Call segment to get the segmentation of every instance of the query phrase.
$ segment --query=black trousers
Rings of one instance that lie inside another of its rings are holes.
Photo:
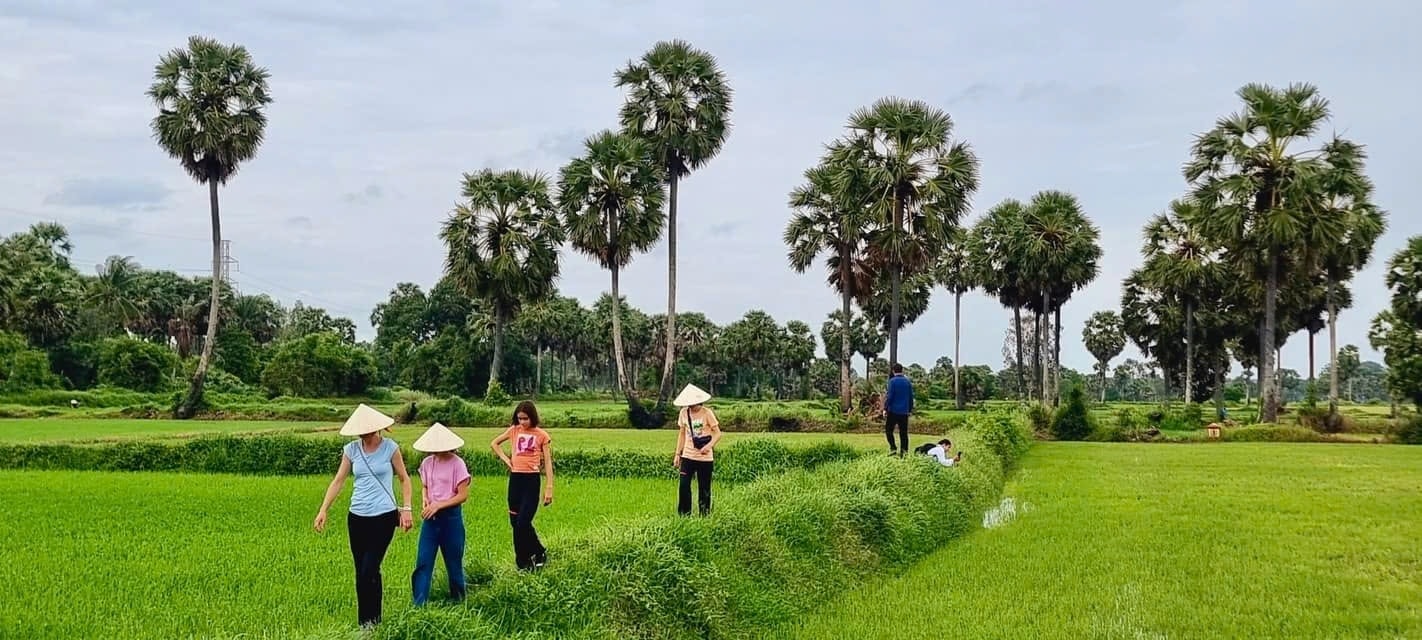
[[[897,450],[902,453],[906,453],[909,447],[908,440],[908,426],[909,416],[905,414],[886,413],[885,433],[890,450],[895,450],[894,432],[896,425],[899,436],[899,445]]]
[[[349,540],[355,571],[355,585],[358,603],[358,616],[360,625],[375,624],[381,621],[383,588],[380,568],[399,521],[397,510],[374,516],[361,516],[349,512],[347,521]]]
[[[533,525],[533,521],[541,501],[540,473],[509,473],[507,501],[517,567],[521,569],[533,568],[535,559],[546,554],[546,549],[542,544]]]
[[[680,478],[678,504],[678,514],[689,515],[692,510],[691,484],[694,476],[697,484],[697,504],[701,515],[709,514],[711,507],[711,491],[713,462],[692,460],[682,457],[680,463]]]

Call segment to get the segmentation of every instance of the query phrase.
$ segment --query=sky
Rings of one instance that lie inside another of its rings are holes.
[[[818,328],[838,302],[820,269],[798,275],[789,268],[781,233],[791,214],[786,197],[855,110],[887,95],[922,99],[951,113],[955,138],[967,141],[980,158],[982,179],[968,224],[997,202],[1053,188],[1074,192],[1102,232],[1101,276],[1064,309],[1063,364],[1086,371],[1093,362],[1078,338],[1090,313],[1119,307],[1121,279],[1140,262],[1141,227],[1187,188],[1180,172],[1193,137],[1240,106],[1234,91],[1246,83],[1313,82],[1331,102],[1334,130],[1367,146],[1377,202],[1389,212],[1389,230],[1354,286],[1356,307],[1340,315],[1339,344],[1356,343],[1370,359],[1366,324],[1387,303],[1382,264],[1408,237],[1422,232],[1422,186],[1415,169],[1422,136],[1412,116],[1422,95],[1415,73],[1422,46],[1410,30],[1422,17],[1422,5],[1399,0],[1345,3],[1299,0],[1285,10],[1276,2],[1045,2],[1002,0],[996,3],[744,1],[551,0],[366,3],[272,0],[201,3],[167,0],[0,0],[0,236],[42,219],[65,223],[72,233],[76,265],[89,272],[108,255],[131,255],[144,266],[200,275],[211,268],[206,192],[153,142],[149,123],[156,109],[144,95],[159,57],[196,33],[244,45],[271,74],[270,124],[261,150],[220,193],[223,230],[238,264],[232,276],[241,291],[319,306],[357,321],[362,339],[373,337],[369,313],[399,281],[433,286],[444,264],[438,228],[458,199],[461,174],[487,168],[537,170],[554,177],[592,132],[616,127],[621,95],[612,73],[660,40],[682,38],[715,55],[734,90],[733,129],[720,155],[680,185],[678,309],[701,311],[722,325],[755,308]],[[979,293],[964,298],[963,362],[999,365],[1010,312]],[[929,363],[953,350],[953,298],[938,290],[927,313],[901,333],[901,361]],[[662,245],[636,258],[620,282],[628,301],[650,313],[666,310],[666,250]],[[609,287],[609,276],[583,255],[565,252],[559,288],[588,304]],[[1300,333],[1285,347],[1282,366],[1306,370],[1307,340]]]

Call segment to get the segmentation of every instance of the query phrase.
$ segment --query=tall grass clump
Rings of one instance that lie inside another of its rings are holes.
[[[1031,435],[1026,421],[1014,414],[976,416],[970,429],[952,435],[966,452],[960,465],[948,469],[921,455],[902,459],[871,456],[805,469],[758,448],[760,462],[787,465],[750,483],[720,491],[712,514],[704,519],[663,516],[596,529],[576,541],[551,551],[548,567],[532,575],[503,574],[470,594],[464,605],[407,610],[389,618],[374,632],[376,638],[397,639],[441,637],[696,639],[760,638],[775,626],[796,620],[808,609],[875,574],[911,563],[976,527],[983,511],[995,503],[1008,470],[1029,445]],[[530,605],[538,608],[538,615],[527,615]]]
[[[1066,402],[1058,409],[1052,420],[1051,429],[1052,435],[1058,440],[1083,440],[1090,436],[1094,428],[1092,418],[1087,407],[1084,394],[1080,387],[1073,387],[1068,393]]]

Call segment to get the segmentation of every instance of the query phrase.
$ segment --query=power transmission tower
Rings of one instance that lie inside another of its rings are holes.
[[[231,256],[231,240],[222,240],[222,252],[220,272],[220,277],[222,281],[226,283],[236,292],[236,284],[232,281],[231,276],[234,269],[238,264],[238,261]]]

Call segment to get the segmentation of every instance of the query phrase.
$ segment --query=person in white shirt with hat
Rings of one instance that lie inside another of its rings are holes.
[[[467,592],[463,564],[466,537],[461,505],[467,500],[471,479],[466,464],[456,451],[465,445],[462,439],[442,424],[436,422],[412,445],[415,450],[431,454],[421,461],[418,471],[422,487],[422,520],[415,569],[412,575],[412,593],[414,606],[424,605],[429,598],[436,554],[442,553],[447,575],[451,600],[462,600]]]
[[[347,519],[349,542],[354,564],[359,624],[366,628],[380,623],[383,589],[380,568],[396,527],[408,532],[413,526],[411,508],[411,484],[398,443],[380,434],[394,423],[393,419],[362,403],[340,429],[340,435],[360,437],[344,446],[339,468],[328,488],[314,524],[317,533],[325,530],[328,509],[343,488],[348,475],[354,477],[354,487]],[[403,506],[397,507],[391,485],[393,477],[398,477],[403,497]]]
[[[687,516],[692,512],[691,497],[691,484],[694,476],[697,486],[697,505],[701,515],[707,515],[711,508],[711,491],[714,448],[722,436],[715,413],[704,404],[711,399],[710,394],[694,385],[687,385],[672,404],[680,408],[678,418],[679,434],[673,462],[680,474],[678,513]]]

